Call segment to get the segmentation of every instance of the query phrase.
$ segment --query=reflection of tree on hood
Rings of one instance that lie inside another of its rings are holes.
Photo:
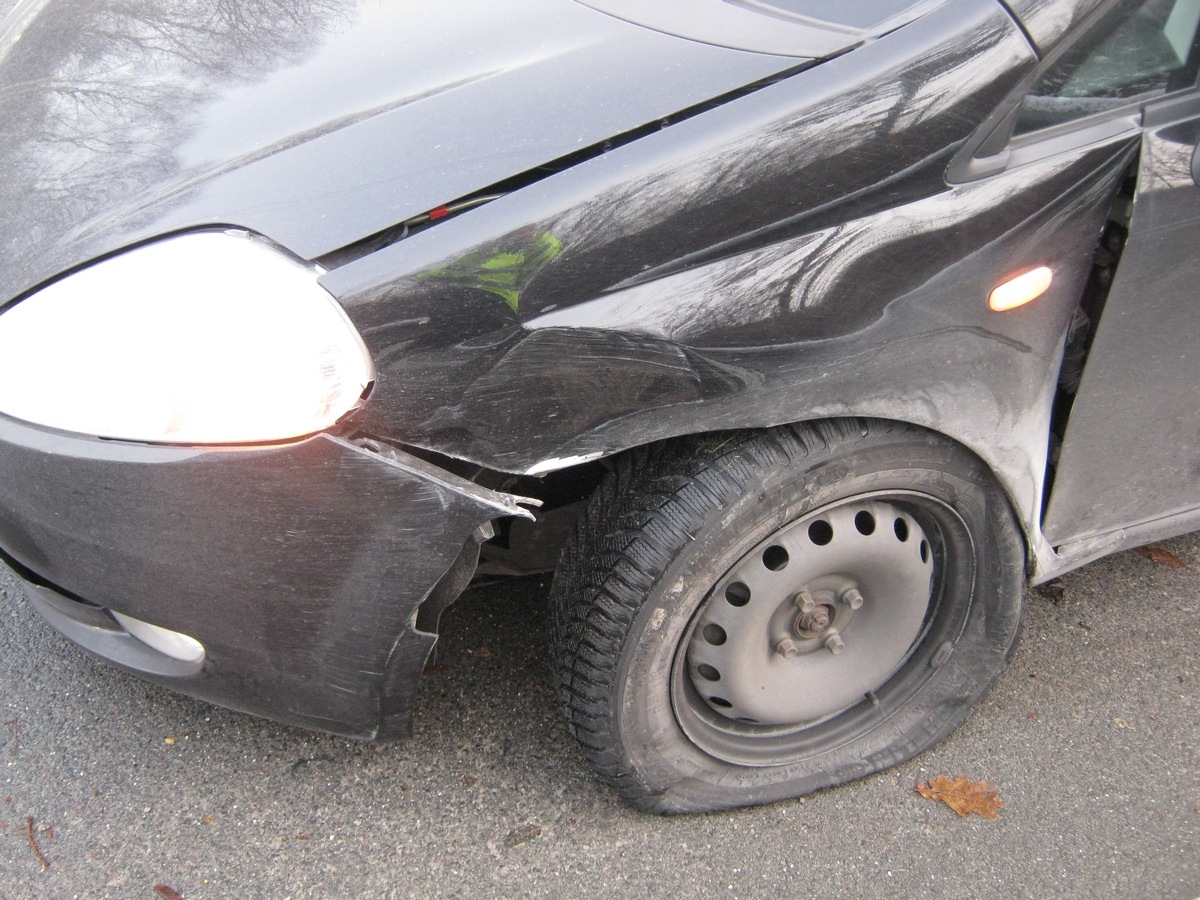
[[[44,224],[14,231],[0,247],[0,265],[18,265],[27,250],[56,242],[96,209],[125,201],[136,202],[137,191],[149,181],[179,174],[174,149],[186,140],[195,121],[194,111],[231,83],[256,81],[274,70],[301,60],[339,20],[347,18],[348,5],[334,0],[52,0],[34,13],[8,20],[0,39],[0,154],[9,163],[0,187],[0,200],[10,220]]]

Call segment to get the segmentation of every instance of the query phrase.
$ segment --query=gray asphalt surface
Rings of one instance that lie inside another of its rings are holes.
[[[589,896],[1170,897],[1200,897],[1200,665],[1200,534],[1163,544],[1189,564],[1177,570],[1131,552],[1098,562],[1030,596],[1026,632],[1013,664],[980,711],[949,741],[898,769],[803,799],[734,813],[667,819],[636,813],[596,782],[557,716],[544,648],[545,581],[532,579],[473,590],[448,613],[439,666],[425,677],[415,740],[405,745],[366,745],[271,724],[180,697],[109,668],[61,639],[32,611],[7,575],[0,585],[0,897],[156,898],[159,883],[189,898]],[[917,782],[942,773],[990,782],[1006,805],[997,822],[959,816],[913,792]],[[44,871],[28,840],[27,816],[50,867]]]

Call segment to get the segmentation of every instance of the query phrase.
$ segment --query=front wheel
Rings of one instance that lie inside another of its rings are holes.
[[[662,812],[700,811],[779,800],[856,778],[905,760],[938,741],[961,723],[1003,669],[1019,629],[1024,575],[1023,545],[1009,506],[988,470],[975,456],[937,434],[900,424],[848,419],[808,426],[709,435],[646,448],[620,457],[594,497],[561,561],[552,596],[552,633],[559,688],[569,723],[599,772],[636,806]]]

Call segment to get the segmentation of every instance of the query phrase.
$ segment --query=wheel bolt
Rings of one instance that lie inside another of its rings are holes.
[[[785,637],[777,642],[775,646],[775,652],[787,659],[795,658],[800,653],[799,648],[793,640]]]
[[[793,625],[793,629],[799,637],[813,637],[829,628],[832,622],[832,609],[828,606],[823,604],[816,607],[810,612],[800,614]]]
[[[831,632],[826,637],[823,646],[827,649],[834,655],[840,654],[845,648],[844,642],[836,632]]]
[[[841,599],[852,610],[857,610],[863,605],[864,599],[860,592],[856,588],[851,588],[843,592]]]
[[[811,594],[806,589],[802,589],[794,595],[793,600],[794,604],[799,608],[802,613],[811,613],[815,608],[816,604]]]

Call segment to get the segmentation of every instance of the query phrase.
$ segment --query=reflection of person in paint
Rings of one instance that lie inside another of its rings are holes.
[[[542,268],[554,260],[562,251],[563,245],[552,233],[527,230],[508,236],[525,241],[524,246],[514,239],[513,244],[497,244],[478,248],[444,265],[424,273],[421,278],[425,280],[434,279],[490,292],[502,298],[515,313],[518,309],[521,292]]]

